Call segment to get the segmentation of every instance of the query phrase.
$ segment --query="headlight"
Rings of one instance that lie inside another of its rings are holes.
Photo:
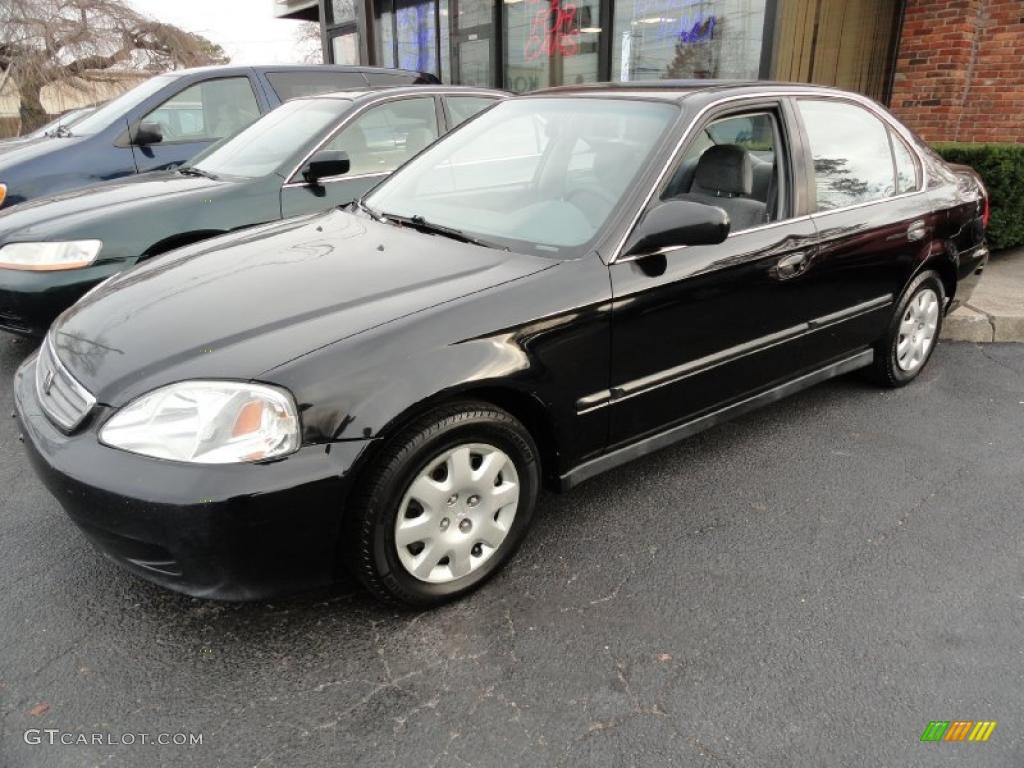
[[[186,381],[157,389],[132,401],[106,422],[99,433],[99,440],[108,446],[158,458],[200,463],[225,463],[255,461],[282,456],[297,450],[299,443],[299,422],[293,398],[286,392],[273,386],[229,381]]]
[[[41,271],[75,269],[90,265],[98,255],[102,246],[102,240],[82,240],[65,242],[22,242],[10,243],[0,248],[0,268],[23,270],[34,270]]]

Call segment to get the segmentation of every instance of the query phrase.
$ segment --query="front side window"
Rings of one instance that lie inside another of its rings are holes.
[[[884,199],[896,193],[896,186],[892,151],[890,147],[887,127],[876,117],[862,107],[846,102],[827,100],[799,100],[798,104],[808,137],[814,166],[818,211],[825,211]]]
[[[559,256],[576,254],[596,237],[615,212],[679,112],[677,105],[635,100],[547,97],[501,102],[438,142],[378,187],[365,202],[375,211],[400,217],[421,216],[431,223],[455,228],[478,238],[521,250]]]
[[[276,172],[287,174],[292,168],[282,168],[286,161],[329,130],[330,125],[337,123],[353,103],[346,99],[321,98],[291,101],[280,106],[233,137],[210,148],[196,157],[190,164],[216,176],[226,175],[231,176],[257,177]]]
[[[723,208],[729,215],[732,232],[738,232],[789,217],[782,185],[784,156],[775,115],[769,111],[726,116],[708,123],[694,136],[672,174],[662,194],[662,198],[688,200]]]
[[[434,141],[439,134],[433,97],[424,97],[399,100],[371,108],[357,118],[327,145],[326,149],[345,151],[350,159],[350,175],[389,173]]]
[[[143,118],[143,122],[160,124],[164,143],[200,141],[210,141],[232,135],[253,122],[260,116],[260,111],[248,77],[234,77],[202,82],[189,87],[170,98]]]

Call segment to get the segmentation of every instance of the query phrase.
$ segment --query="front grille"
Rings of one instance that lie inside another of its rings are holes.
[[[40,349],[36,367],[36,390],[42,410],[59,427],[68,433],[79,425],[96,403],[95,399],[70,373],[57,358],[48,335]]]

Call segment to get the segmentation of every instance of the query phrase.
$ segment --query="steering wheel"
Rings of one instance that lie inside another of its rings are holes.
[[[616,205],[617,200],[604,190],[599,188],[587,188],[579,187],[568,192],[563,199],[580,210],[592,225],[596,227],[603,222],[607,214]]]

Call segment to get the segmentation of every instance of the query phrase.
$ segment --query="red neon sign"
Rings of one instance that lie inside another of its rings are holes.
[[[528,0],[527,6],[537,8],[532,17],[530,33],[524,47],[524,60],[531,61],[550,56],[557,52],[566,57],[574,56],[578,53],[579,47],[577,36],[579,32],[576,6],[570,2],[562,4],[560,0]]]

